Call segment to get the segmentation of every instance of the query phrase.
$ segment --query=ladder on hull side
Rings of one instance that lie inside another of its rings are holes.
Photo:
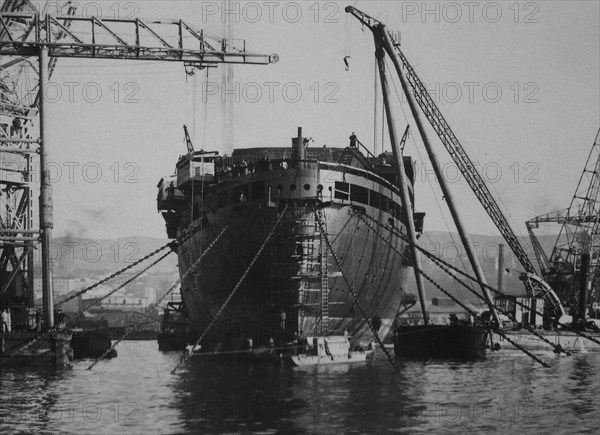
[[[312,306],[320,308],[315,313],[316,327],[320,335],[327,335],[329,323],[329,292],[327,247],[324,239],[325,235],[318,231],[317,222],[297,221],[299,231],[296,233],[297,253],[299,260],[299,273],[301,278],[299,289],[299,299],[301,312],[300,319],[300,334],[304,323],[307,309]],[[317,303],[310,295],[318,292],[320,297]],[[323,219],[317,214],[316,219]]]
[[[319,234],[319,260],[321,308],[320,325],[320,331],[321,335],[328,335],[329,331],[329,290],[328,267],[329,258],[326,240],[327,234],[327,230],[326,221],[323,217],[321,210],[317,210],[314,217],[319,221],[315,224],[322,229]]]

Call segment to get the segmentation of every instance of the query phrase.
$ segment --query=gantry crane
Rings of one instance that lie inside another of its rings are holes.
[[[591,293],[591,300],[598,301],[600,284],[600,129],[596,136],[576,189],[568,208],[532,218],[526,224],[542,276],[557,292],[564,304],[572,308],[578,305],[578,295],[580,291],[582,256],[586,250],[590,250],[590,271],[587,286]],[[561,224],[560,231],[550,255],[546,254],[533,230],[544,223]],[[580,318],[584,314],[579,312]]]
[[[36,120],[38,115],[39,98],[38,73],[37,62],[31,60],[28,55],[0,57],[0,297],[3,306],[31,307],[34,302],[33,276],[34,250],[39,234],[34,228],[32,171],[38,149]],[[22,26],[20,18],[6,18],[0,28],[0,40],[24,38],[28,30]],[[33,14],[37,11],[28,0],[6,0],[0,6],[0,14]],[[64,4],[65,16],[73,16],[75,9],[71,4]],[[48,66],[50,75],[56,63],[56,58],[52,58]],[[69,27],[69,22],[62,22],[65,28]]]
[[[345,11],[356,17],[361,23],[372,31],[378,52],[386,52],[393,62],[407,98],[432,162],[435,171],[437,167],[434,154],[427,144],[427,133],[423,127],[420,118],[424,116],[455,163],[480,202],[526,271],[522,275],[528,295],[545,296],[554,308],[553,314],[558,317],[565,312],[557,295],[537,275],[533,264],[484,181],[449,125],[401,49],[400,44],[393,33],[387,31],[384,24],[354,7],[348,6]],[[456,208],[452,205],[451,192],[444,187],[442,174],[438,176],[447,201],[471,264],[492,312],[491,299],[486,287],[482,271],[468,241],[468,234],[462,229]],[[413,108],[414,102],[420,107],[420,114]]]
[[[44,320],[47,327],[53,327],[52,273],[49,258],[49,246],[53,224],[52,215],[51,187],[45,165],[51,145],[46,142],[45,131],[48,127],[45,113],[43,93],[37,91],[44,88],[57,58],[113,59],[180,62],[191,67],[204,68],[224,64],[253,64],[266,65],[278,61],[277,55],[252,53],[246,50],[245,41],[210,37],[201,30],[183,20],[146,21],[138,19],[123,19],[74,16],[75,9],[68,3],[64,4],[65,15],[42,15],[26,0],[5,0],[0,7],[0,98],[1,107],[0,150],[3,164],[6,160],[5,156],[25,156],[24,161],[2,185],[0,201],[7,211],[2,211],[0,223],[0,275],[2,282],[0,297],[14,305],[25,292],[30,307],[33,301],[33,278],[31,257],[34,246],[41,240],[44,310]],[[15,90],[15,73],[8,69],[18,65],[30,65],[39,80],[30,92],[36,95],[25,102]],[[40,210],[39,229],[34,229],[29,168],[35,153],[39,153],[41,178],[39,206]],[[14,169],[2,166],[2,173],[10,174]],[[26,273],[28,279],[17,279]],[[21,188],[22,194],[14,193]]]

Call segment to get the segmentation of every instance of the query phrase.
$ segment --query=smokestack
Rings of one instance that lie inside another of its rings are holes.
[[[305,157],[304,142],[302,135],[302,127],[298,127],[298,135],[296,138],[292,138],[292,160],[304,160]]]

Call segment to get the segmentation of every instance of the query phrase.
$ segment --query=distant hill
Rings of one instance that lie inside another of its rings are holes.
[[[167,243],[168,239],[145,237],[127,237],[115,239],[96,239],[69,237],[58,237],[53,240],[51,251],[54,259],[54,276],[75,277],[86,275],[103,275],[111,273],[128,265]],[[470,272],[467,257],[457,234],[432,231],[423,234],[419,241],[421,247],[459,268]],[[498,245],[502,243],[506,244],[500,236],[470,235],[475,251],[489,284],[496,288],[497,280],[497,261]],[[475,297],[423,255],[420,256],[424,272],[429,275],[443,288],[464,300],[475,301]],[[523,294],[524,288],[516,273],[505,274],[506,292],[510,294]],[[171,255],[153,269],[157,272],[172,273],[177,271],[177,255]],[[505,267],[524,270],[508,247],[505,248]],[[554,244],[556,236],[540,236],[539,241],[548,252]],[[427,298],[445,296],[426,280]],[[529,240],[522,237],[521,242],[535,263]],[[409,292],[417,294],[415,280],[410,279],[407,286]],[[40,257],[36,257],[35,265],[37,274],[41,271]],[[477,285],[473,285],[472,289],[477,289]]]
[[[522,272],[523,268],[501,236],[474,235],[470,235],[476,254],[482,268],[488,284],[495,288],[497,287],[498,275],[497,263],[498,247],[500,243],[505,245],[505,258],[504,267]],[[464,249],[461,244],[458,234],[434,231],[425,232],[419,240],[420,246],[458,268],[468,271],[470,275],[473,275]],[[421,256],[424,272],[431,275],[443,288],[456,295],[463,295],[466,300],[476,300],[468,291],[423,255]],[[516,272],[505,274],[505,291],[509,294],[520,294],[524,293],[524,287]],[[545,252],[549,252],[554,245],[557,235],[548,235],[537,237]],[[535,266],[537,266],[529,238],[521,237],[519,239]],[[431,284],[426,281],[426,289],[429,297],[441,296],[444,295]],[[413,285],[408,285],[416,292],[416,286],[413,279]],[[478,286],[474,283],[472,288],[476,290]]]
[[[51,247],[51,255],[53,259],[55,276],[68,276],[75,277],[79,274],[102,274],[111,273],[128,265],[140,259],[169,242],[167,239],[144,237],[127,237],[115,239],[95,239],[72,237],[58,237],[53,239]],[[174,254],[169,256],[155,266],[153,270],[159,272],[169,272],[176,271],[177,258]],[[41,255],[37,249],[34,262],[36,274],[41,272]]]

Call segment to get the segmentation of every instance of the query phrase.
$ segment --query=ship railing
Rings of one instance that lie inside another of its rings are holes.
[[[399,195],[398,188],[382,177],[371,171],[337,162],[316,160],[312,159],[300,160],[290,158],[284,159],[260,159],[251,163],[247,163],[243,162],[232,167],[216,167],[216,183],[228,182],[236,180],[242,176],[259,173],[286,170],[292,170],[301,168],[310,170],[325,169],[335,171],[346,174],[351,174],[366,178],[384,186],[391,190],[394,194]],[[333,192],[323,192],[321,198],[318,194],[320,201],[334,202]],[[353,201],[340,201],[334,200],[343,204],[348,204]],[[271,196],[268,201],[272,201]]]

